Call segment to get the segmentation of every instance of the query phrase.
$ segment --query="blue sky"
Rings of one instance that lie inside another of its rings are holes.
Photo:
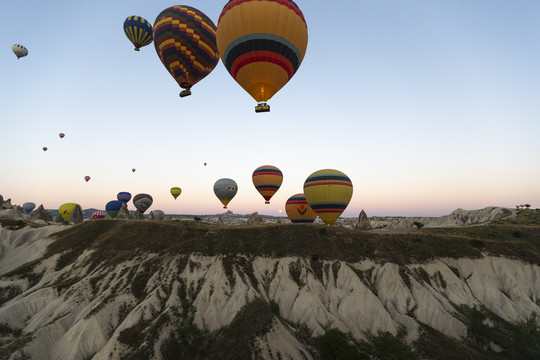
[[[353,197],[344,215],[356,217],[362,208],[369,215],[437,216],[447,214],[456,208],[475,209],[491,205],[513,207],[524,202],[540,208],[540,148],[537,143],[540,132],[540,29],[538,1],[438,0],[296,1],[308,23],[309,40],[305,59],[292,80],[269,101],[271,113],[254,114],[255,101],[234,81],[220,61],[213,72],[193,88],[193,96],[179,99],[179,87],[162,65],[152,44],[135,53],[122,28],[125,17],[138,14],[153,23],[159,12],[175,3],[164,1],[9,1],[0,2],[1,35],[0,116],[2,140],[0,194],[19,205],[29,200],[53,209],[68,201],[101,209],[121,191],[150,193],[154,198],[153,208],[169,213],[210,214],[224,212],[211,187],[221,177],[234,178],[240,189],[228,208],[234,212],[279,215],[289,197],[302,191],[304,181],[314,170],[335,168],[349,175],[354,185]],[[267,206],[253,186],[250,176],[256,167],[267,164],[279,167],[284,174],[284,183]],[[226,1],[207,0],[182,3],[202,10],[216,23]],[[17,42],[29,48],[28,56],[17,61],[10,48]],[[184,190],[176,202],[168,191],[175,185]],[[87,184],[83,178],[86,174],[93,178]]]

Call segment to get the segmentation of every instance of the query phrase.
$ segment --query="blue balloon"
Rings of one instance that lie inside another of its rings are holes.
[[[129,202],[132,196],[129,192],[119,192],[117,195],[117,199],[120,201],[127,203]]]
[[[114,219],[117,215],[119,211],[124,203],[123,201],[117,200],[111,200],[113,201],[109,201],[106,205],[106,211],[109,216]]]

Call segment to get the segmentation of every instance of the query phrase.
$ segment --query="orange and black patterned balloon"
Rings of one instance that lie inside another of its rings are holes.
[[[153,28],[154,45],[157,53],[164,66],[181,88],[189,90],[194,85],[208,75],[215,67],[219,59],[216,41],[216,26],[209,17],[197,9],[187,6],[177,5],[165,9],[157,16]]]
[[[287,200],[285,208],[287,215],[292,223],[312,223],[317,219],[317,215],[309,205],[303,193],[299,193],[292,196]]]

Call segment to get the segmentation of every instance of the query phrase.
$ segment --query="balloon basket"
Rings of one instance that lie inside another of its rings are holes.
[[[188,89],[181,91],[179,95],[182,98],[188,96],[192,95],[191,94],[191,91]]]
[[[265,201],[265,204],[270,204],[270,202],[269,201]]]
[[[270,106],[266,103],[260,103],[256,106],[255,107],[255,111],[256,113],[265,112],[269,112],[270,110]]]

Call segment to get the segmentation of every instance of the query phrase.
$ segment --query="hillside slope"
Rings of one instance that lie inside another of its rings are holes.
[[[404,234],[380,234],[314,225],[219,226],[195,222],[91,221],[73,226],[56,225],[12,230],[1,228],[0,281],[0,357],[11,359],[28,357],[34,359],[165,359],[178,354],[172,331],[177,328],[201,341],[191,358],[319,359],[313,339],[331,328],[337,328],[360,340],[384,330],[396,335],[404,328],[406,341],[415,347],[427,358],[451,358],[462,347],[465,354],[478,358],[488,355],[465,345],[468,320],[462,306],[481,308],[489,317],[489,325],[502,334],[512,324],[523,322],[534,312],[540,313],[540,224],[537,217],[522,217],[487,226],[445,229],[426,229]],[[491,342],[492,356],[509,358],[511,344],[503,337]]]

